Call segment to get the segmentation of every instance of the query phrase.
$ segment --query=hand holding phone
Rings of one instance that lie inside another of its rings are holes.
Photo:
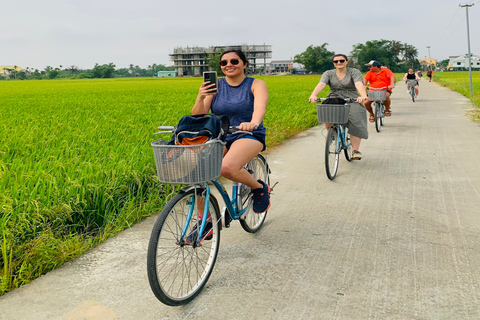
[[[214,86],[210,87],[209,90],[210,93],[217,93],[218,91],[218,87],[217,72],[215,71],[207,71],[203,72],[203,78],[204,82],[210,82],[207,86],[214,84]]]

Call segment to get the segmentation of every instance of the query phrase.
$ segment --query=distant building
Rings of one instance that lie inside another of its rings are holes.
[[[298,63],[294,63],[293,60],[274,60],[270,62],[269,67],[269,71],[272,73],[291,73],[294,69],[296,72],[300,72],[305,71],[305,69],[303,65]]]
[[[427,69],[430,66],[432,66],[432,69],[436,69],[437,65],[437,63],[436,59],[433,59],[427,58],[423,60],[420,60],[419,62],[421,66],[426,66]]]
[[[13,71],[15,71],[20,72],[24,70],[24,69],[18,66],[14,65],[15,66],[0,66],[0,76],[7,76]]]
[[[235,45],[231,46],[220,46],[175,48],[173,53],[169,55],[174,64],[174,68],[179,76],[200,76],[204,71],[208,71],[209,67],[207,63],[208,56],[216,52],[238,49],[242,50],[246,56],[249,64],[248,68],[250,72],[254,73],[265,72],[267,68],[267,64],[266,59],[270,59],[272,55],[271,45]],[[257,60],[261,60],[258,63]]]
[[[177,77],[177,71],[158,71],[156,76],[159,78],[170,77]]]
[[[449,61],[447,69],[449,71],[464,71],[469,69],[469,60],[467,55],[462,55],[464,56],[451,56],[449,57]],[[480,56],[478,56],[472,55],[471,60],[471,65],[472,71],[474,70],[479,71],[480,69]]]

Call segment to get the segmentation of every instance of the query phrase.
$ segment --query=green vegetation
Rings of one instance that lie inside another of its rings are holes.
[[[2,134],[0,138],[0,295],[24,284],[57,267],[162,208],[165,196],[173,190],[157,181],[150,141],[157,139],[153,135],[157,126],[176,124],[181,116],[190,113],[201,82],[201,78],[123,78],[121,79],[14,81],[0,81],[0,126]],[[265,124],[268,128],[267,145],[272,147],[295,134],[317,124],[315,107],[306,101],[319,79],[318,76],[304,76],[262,77],[269,86],[270,98]]]
[[[472,72],[473,96],[474,97],[470,97],[470,92],[469,71],[460,71],[458,72],[435,72],[433,76],[433,81],[450,88],[462,94],[471,100],[476,106],[480,106],[480,72],[476,71]],[[476,108],[473,110],[469,111],[469,115],[472,120],[476,122],[480,122],[480,110]]]

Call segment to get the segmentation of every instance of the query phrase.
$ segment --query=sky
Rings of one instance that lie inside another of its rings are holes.
[[[174,65],[169,56],[176,47],[185,47],[247,44],[272,46],[272,60],[282,60],[291,59],[311,45],[318,46],[328,42],[327,50],[337,53],[350,54],[354,45],[371,40],[394,40],[416,46],[420,60],[429,57],[440,60],[468,53],[466,9],[458,5],[475,4],[468,9],[469,17],[471,52],[480,56],[480,0],[461,2],[446,0],[405,0],[401,1],[375,0],[364,1],[354,0],[333,1],[307,0],[285,1],[248,0],[238,1],[188,0],[0,0],[0,65],[17,65],[21,67],[43,70],[48,66],[65,68],[73,65],[81,69],[91,69],[96,64],[114,63],[117,68],[124,68],[132,64],[145,68],[153,64]]]

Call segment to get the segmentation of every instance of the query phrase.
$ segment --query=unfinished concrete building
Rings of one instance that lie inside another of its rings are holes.
[[[209,71],[209,68],[207,60],[209,54],[230,50],[242,50],[245,54],[249,63],[248,69],[249,73],[263,73],[267,72],[267,64],[266,59],[270,59],[272,56],[272,52],[271,45],[237,45],[233,46],[222,46],[200,47],[184,47],[175,48],[173,54],[169,55],[174,64],[175,71],[177,71],[179,76],[200,76],[205,71]]]

